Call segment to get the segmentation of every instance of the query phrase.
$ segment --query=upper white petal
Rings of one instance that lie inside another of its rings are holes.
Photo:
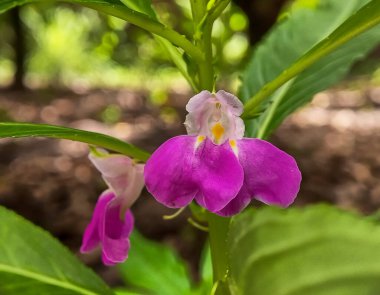
[[[236,117],[235,120],[235,138],[233,138],[238,140],[243,138],[244,136],[245,130],[245,126],[244,122],[240,117]]]
[[[186,118],[184,124],[187,131],[188,135],[198,135],[199,133],[199,128],[200,130],[199,124],[196,119],[194,113],[190,113],[186,115]]]
[[[206,103],[207,99],[208,99],[212,97],[212,95],[209,91],[205,90],[202,91],[191,98],[190,99],[187,104],[186,107],[187,112],[192,112],[197,111],[202,108],[204,103]]]
[[[126,156],[117,154],[109,154],[102,151],[101,157],[93,153],[89,153],[89,159],[94,165],[104,176],[111,177],[115,177],[128,174],[132,170],[133,160]]]
[[[114,199],[115,204],[120,204],[121,208],[120,216],[125,216],[125,213],[132,205],[140,195],[145,184],[144,181],[144,164],[136,164],[133,160],[126,156],[117,154],[109,154],[105,151],[99,149],[90,153],[89,158],[94,165],[101,173],[104,180],[110,189],[116,196],[115,201]]]
[[[212,94],[208,91],[203,91],[192,97],[186,107],[188,114],[186,117],[185,124],[187,131],[189,135],[205,136],[212,140],[216,144],[223,144],[226,140],[230,139],[232,140],[241,139],[244,135],[245,128],[243,120],[239,117],[243,111],[243,104],[237,97],[225,91],[221,90],[214,94]]]
[[[223,90],[219,90],[216,94],[216,98],[227,105],[229,108],[232,114],[236,115],[234,116],[239,116],[242,114],[243,110],[243,105],[241,101],[235,96],[234,95]]]

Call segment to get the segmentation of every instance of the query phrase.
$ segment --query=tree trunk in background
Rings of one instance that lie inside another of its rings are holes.
[[[25,72],[25,47],[23,25],[20,16],[20,8],[15,6],[10,12],[11,24],[14,31],[14,35],[13,46],[15,54],[15,61],[14,59],[16,69],[13,82],[10,88],[19,89],[23,89],[24,85],[23,80]]]
[[[285,0],[233,0],[246,14],[250,21],[249,24],[249,33],[250,44],[252,45],[258,42],[272,26],[276,21],[279,13],[284,4],[289,1]]]

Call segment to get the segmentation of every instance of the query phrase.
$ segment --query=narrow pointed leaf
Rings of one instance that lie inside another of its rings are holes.
[[[143,161],[147,160],[150,154],[132,145],[113,137],[99,133],[52,125],[42,124],[18,123],[8,122],[4,122],[0,124],[0,138],[4,138],[11,137],[9,138],[30,137],[48,137],[52,138],[65,139],[82,142],[112,150],[113,151],[124,154],[133,158]]]

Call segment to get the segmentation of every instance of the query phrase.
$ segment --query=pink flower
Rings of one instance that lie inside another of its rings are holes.
[[[243,138],[245,125],[240,117],[243,110],[243,106],[239,99],[227,92],[221,90],[214,94],[204,91],[192,97],[186,107],[188,113],[185,123],[189,135],[178,136],[168,140],[157,149],[146,163],[144,175],[147,188],[155,198],[166,206],[176,208],[186,206],[194,199],[203,207],[210,211],[223,216],[233,215],[244,209],[254,198],[268,204],[286,207],[293,202],[299,190],[301,179],[301,175],[294,158],[264,140],[249,138]]]
[[[132,213],[129,209],[139,196],[144,186],[143,173],[143,165],[134,163],[131,159],[126,156],[120,155],[111,155],[97,150],[90,154],[89,158],[101,173],[103,178],[109,187],[109,189],[102,193],[98,200],[90,223],[87,227],[84,234],[81,249],[82,253],[89,252],[99,245],[102,247],[102,260],[105,265],[112,265],[123,262],[127,259],[130,246],[129,237],[133,229],[134,221]]]

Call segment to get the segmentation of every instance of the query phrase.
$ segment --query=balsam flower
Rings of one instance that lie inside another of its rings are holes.
[[[160,146],[147,161],[144,172],[147,189],[158,201],[169,207],[176,208],[185,206],[195,199],[198,204],[210,211],[223,216],[230,216],[239,212],[247,206],[252,199],[257,199],[267,204],[288,207],[294,200],[300,188],[301,175],[294,158],[264,140],[249,138],[243,138],[245,125],[240,117],[243,110],[243,106],[239,99],[227,92],[221,90],[214,95],[205,90],[191,98],[186,107],[189,113],[186,118],[185,124],[188,134],[171,138]]]
[[[144,186],[143,171],[143,165],[134,163],[130,158],[122,155],[102,154],[98,151],[90,154],[89,158],[102,175],[109,188],[101,194],[98,200],[91,220],[84,233],[81,249],[82,253],[89,252],[99,245],[102,247],[102,260],[105,265],[112,265],[123,262],[127,259],[130,246],[129,237],[133,229],[134,223],[133,215],[129,209],[139,196]]]

